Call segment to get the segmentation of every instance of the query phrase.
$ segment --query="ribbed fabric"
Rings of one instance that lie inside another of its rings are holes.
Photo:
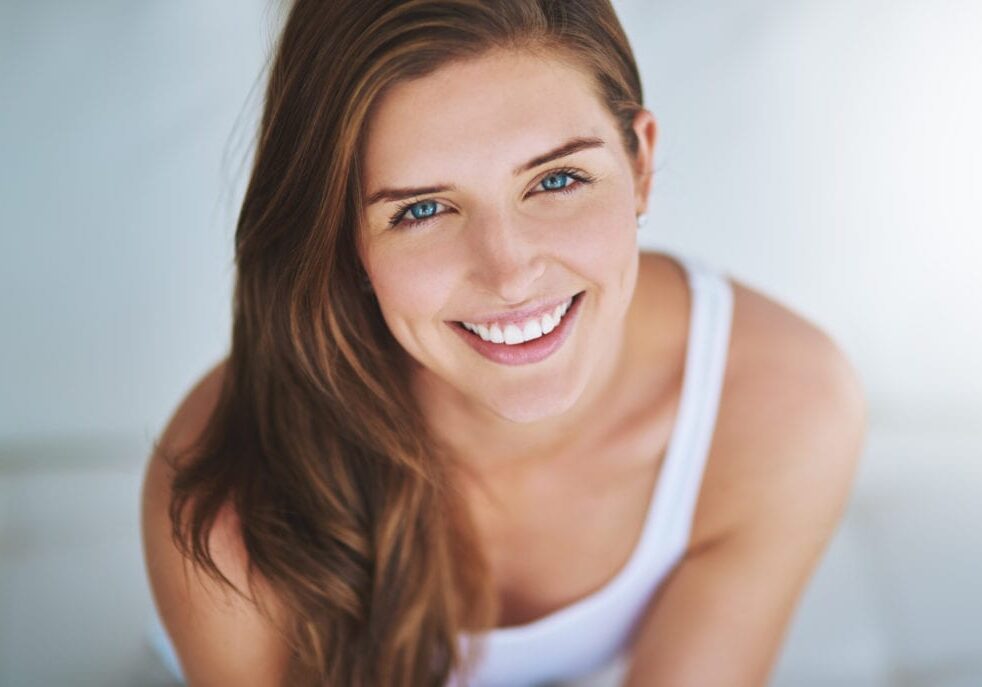
[[[692,520],[715,424],[726,363],[732,316],[732,288],[726,276],[695,258],[665,252],[685,270],[691,296],[691,312],[679,410],[649,506],[639,542],[627,563],[607,585],[590,595],[530,623],[493,630],[484,636],[486,655],[466,683],[460,674],[451,678],[447,687],[528,687],[573,680],[608,671],[614,663],[622,660],[649,600],[683,556],[691,533]],[[151,644],[177,679],[183,680],[175,652],[157,617],[153,617],[147,634]],[[465,652],[473,637],[461,637]]]
[[[607,670],[614,663],[621,660],[649,600],[683,555],[690,536],[694,511],[716,419],[726,362],[732,316],[732,289],[726,277],[697,259],[669,254],[686,272],[692,298],[686,357],[679,409],[638,544],[627,563],[608,584],[596,592],[531,623],[495,629],[485,635],[486,654],[467,683],[458,675],[447,682],[450,687],[522,687],[575,680]],[[472,639],[467,635],[461,640],[466,651]]]

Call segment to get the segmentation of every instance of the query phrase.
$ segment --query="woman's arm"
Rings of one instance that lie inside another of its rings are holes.
[[[625,687],[762,687],[766,685],[799,598],[838,525],[848,499],[866,431],[866,408],[860,383],[844,359],[827,341],[819,341],[814,365],[802,363],[810,357],[799,348],[782,364],[770,366],[776,374],[756,378],[759,406],[742,418],[745,440],[738,452],[725,457],[740,469],[741,478],[725,485],[734,516],[731,529],[701,549],[689,552],[657,592],[637,636]]]
[[[290,652],[277,632],[253,605],[191,566],[172,543],[168,511],[171,477],[170,469],[158,454],[150,459],[143,483],[141,521],[145,562],[153,596],[161,619],[170,636],[189,687],[268,687],[281,684]],[[199,383],[182,402],[161,438],[161,447],[170,451],[183,449],[200,432],[212,406],[219,386],[217,368]],[[212,556],[222,573],[241,590],[247,591],[247,558],[240,539],[236,520],[230,508],[218,518],[210,536]],[[270,596],[263,599],[274,613],[280,612]]]

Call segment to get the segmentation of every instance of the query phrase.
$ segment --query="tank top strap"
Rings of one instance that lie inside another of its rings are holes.
[[[665,468],[663,527],[660,533],[671,538],[678,555],[684,554],[691,534],[694,514],[716,423],[727,361],[732,323],[733,291],[729,276],[723,271],[696,257],[668,252],[668,256],[681,265],[687,276],[692,300],[682,394],[678,421],[670,440]]]

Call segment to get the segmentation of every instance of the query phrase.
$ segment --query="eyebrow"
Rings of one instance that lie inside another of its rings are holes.
[[[574,137],[559,146],[528,161],[512,170],[515,176],[556,159],[568,156],[582,150],[605,146],[605,140],[595,137]],[[432,186],[409,188],[383,188],[369,196],[365,203],[366,207],[381,201],[392,202],[411,197],[457,190],[454,184],[438,184]]]

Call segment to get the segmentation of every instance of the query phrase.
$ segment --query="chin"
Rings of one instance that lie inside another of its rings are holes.
[[[486,403],[490,410],[503,419],[519,424],[526,424],[559,416],[566,412],[574,405],[582,392],[581,385],[567,385],[562,388],[543,390],[530,390],[525,393],[520,392],[504,393],[489,399]]]

